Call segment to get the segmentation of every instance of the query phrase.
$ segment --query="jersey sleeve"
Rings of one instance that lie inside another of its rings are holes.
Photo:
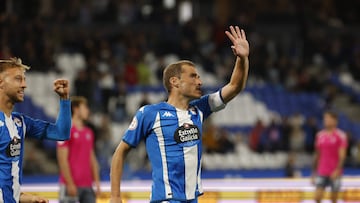
[[[70,100],[60,100],[60,107],[57,119],[55,123],[50,123],[50,122],[38,119],[34,119],[28,116],[23,116],[26,127],[26,136],[32,137],[40,139],[61,140],[68,140],[70,136],[71,120],[71,111],[70,104],[71,104]]]
[[[226,106],[221,95],[221,90],[214,92],[214,93],[202,96],[201,98],[192,102],[191,101],[191,105],[198,107],[203,113],[204,114],[204,118],[206,118],[213,112],[215,112],[221,110]]]
[[[348,146],[348,142],[347,138],[346,133],[341,131],[340,134],[340,147],[343,148],[347,148]]]
[[[68,140],[66,141],[57,141],[57,147],[60,148],[65,148],[69,147],[70,141]]]
[[[150,125],[148,121],[149,116],[149,112],[145,110],[146,106],[145,106],[141,108],[140,108],[135,115],[132,120],[122,139],[125,143],[129,144],[132,147],[136,147],[140,142],[140,141],[146,137],[150,128]]]

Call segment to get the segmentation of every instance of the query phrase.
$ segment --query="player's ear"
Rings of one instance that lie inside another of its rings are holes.
[[[169,80],[171,85],[174,87],[178,88],[179,86],[179,78],[177,77],[171,77]]]

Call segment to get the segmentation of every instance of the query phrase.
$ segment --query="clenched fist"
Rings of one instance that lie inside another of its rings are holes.
[[[54,91],[58,94],[61,99],[69,99],[69,91],[70,93],[69,81],[65,79],[56,79],[53,84],[54,84],[54,88],[53,86]]]

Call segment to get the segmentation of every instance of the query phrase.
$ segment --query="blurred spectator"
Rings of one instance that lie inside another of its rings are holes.
[[[300,152],[304,150],[305,142],[305,133],[302,127],[303,127],[304,123],[304,118],[300,113],[296,113],[289,118],[289,123],[291,127],[290,134],[290,150],[293,152]]]
[[[305,134],[305,148],[306,152],[311,153],[315,152],[314,151],[315,142],[316,134],[318,131],[319,130],[317,126],[318,126],[317,121],[315,117],[310,117],[306,119],[306,122],[303,127]]]
[[[259,147],[261,135],[262,135],[265,128],[261,120],[258,120],[253,128],[250,133],[249,138],[249,145],[252,150],[257,152],[259,151]]]
[[[290,153],[288,154],[288,158],[285,168],[285,177],[290,178],[297,178],[301,176],[300,172],[297,168],[296,170],[295,161],[296,156],[295,153]]]
[[[126,110],[126,85],[125,81],[122,77],[118,77],[116,83],[116,87],[114,91],[112,92],[110,98],[109,96],[109,101],[107,106],[108,110],[107,110],[111,116],[111,119],[115,122],[121,122],[126,120],[128,116]]]
[[[231,140],[229,132],[224,128],[220,128],[218,134],[219,132],[219,139],[218,137],[219,147],[218,152],[221,153],[225,154],[226,153],[234,152],[235,146],[234,142]]]
[[[261,137],[261,147],[260,151],[271,152],[275,152],[279,151],[282,147],[282,143],[281,138],[282,140],[282,134],[281,125],[279,124],[273,119],[271,123],[264,131]]]

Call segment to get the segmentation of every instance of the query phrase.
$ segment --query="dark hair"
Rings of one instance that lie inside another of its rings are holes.
[[[163,73],[163,84],[168,93],[169,91],[170,93],[171,89],[170,78],[175,77],[176,77],[180,78],[182,71],[182,66],[185,65],[194,66],[196,65],[192,62],[187,60],[182,60],[177,62],[169,64],[164,70]]]
[[[328,110],[324,112],[324,115],[328,115],[332,117],[333,119],[338,120],[338,115],[335,111],[329,110]]]
[[[82,104],[87,104],[87,99],[85,97],[81,96],[73,96],[69,99],[71,99],[71,112],[73,116],[74,109],[78,107]]]

